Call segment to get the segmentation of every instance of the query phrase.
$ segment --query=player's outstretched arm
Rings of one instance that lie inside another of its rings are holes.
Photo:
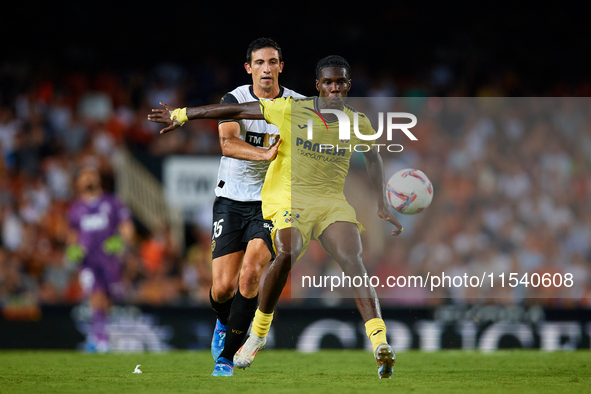
[[[281,138],[268,149],[263,149],[251,145],[240,138],[240,125],[236,122],[224,122],[219,125],[219,131],[220,145],[224,156],[238,159],[256,161],[270,161],[275,159],[279,146],[281,143]]]
[[[379,217],[389,222],[395,226],[395,230],[392,230],[392,235],[395,236],[399,235],[402,231],[402,226],[395,216],[391,212],[388,207],[385,191],[383,164],[381,157],[378,151],[375,148],[364,153],[364,157],[367,169],[377,203],[378,207],[377,213]]]
[[[168,125],[160,131],[160,134],[164,134],[181,126],[187,121],[197,119],[264,119],[258,101],[246,103],[233,103],[208,105],[197,107],[173,108],[164,103],[160,103],[164,108],[156,109],[152,109],[152,113],[147,116],[149,121]]]

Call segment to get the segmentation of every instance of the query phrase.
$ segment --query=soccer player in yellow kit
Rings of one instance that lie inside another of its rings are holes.
[[[316,239],[339,264],[347,276],[362,276],[367,273],[361,258],[362,248],[360,232],[364,229],[356,219],[355,211],[347,202],[343,194],[344,180],[348,172],[352,146],[364,142],[352,132],[349,142],[339,140],[337,116],[330,114],[321,114],[322,109],[340,110],[350,118],[350,125],[354,124],[355,110],[344,104],[351,85],[349,64],[341,56],[329,56],[318,63],[316,70],[318,98],[294,99],[289,97],[272,100],[238,104],[222,104],[173,110],[155,109],[148,117],[151,121],[168,124],[160,133],[174,130],[188,120],[205,118],[264,119],[280,128],[281,141],[276,158],[269,167],[261,194],[263,217],[274,222],[273,239],[277,257],[269,268],[249,338],[235,356],[234,364],[241,368],[250,366],[257,352],[264,347],[276,304],[285,285],[292,265],[305,251],[311,239]],[[381,317],[381,312],[375,289],[369,287],[353,287],[356,305],[365,323],[366,332],[372,343],[380,378],[391,378],[395,356],[386,338],[386,327]],[[399,235],[403,228],[387,207],[382,160],[376,148],[363,153],[378,208],[377,216],[395,225],[392,235]],[[360,134],[370,135],[375,133],[366,117],[357,113]],[[325,129],[316,126],[312,139],[308,139],[307,120],[316,115]]]

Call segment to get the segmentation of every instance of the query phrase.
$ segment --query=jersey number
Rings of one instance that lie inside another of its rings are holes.
[[[221,219],[216,222],[213,223],[214,226],[213,231],[213,238],[216,238],[220,236],[222,232],[222,224],[224,221],[224,219]]]

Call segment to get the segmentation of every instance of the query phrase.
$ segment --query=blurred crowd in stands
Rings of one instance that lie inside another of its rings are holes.
[[[516,302],[533,295],[543,298],[534,301],[558,306],[591,305],[591,100],[585,98],[553,100],[534,99],[496,104],[494,100],[478,104],[478,99],[428,99],[432,96],[483,96],[528,95],[520,87],[519,75],[506,70],[487,79],[473,91],[467,91],[462,76],[444,65],[435,65],[425,80],[400,82],[384,69],[374,78],[359,68],[354,95],[360,97],[402,97],[392,102],[392,107],[420,112],[416,143],[403,142],[403,154],[383,154],[386,176],[406,167],[419,168],[429,175],[436,191],[432,207],[417,217],[399,217],[406,230],[401,237],[380,242],[363,237],[367,244],[364,257],[369,273],[380,277],[438,272],[571,272],[575,277],[575,287],[567,288],[499,288],[465,289],[438,292],[437,296],[461,300],[481,297]],[[151,70],[115,73],[51,72],[44,74],[18,63],[0,63],[0,211],[1,237],[0,260],[0,304],[77,303],[83,299],[75,268],[64,259],[68,206],[76,196],[73,179],[77,167],[92,161],[102,170],[105,190],[113,190],[113,153],[123,145],[136,155],[158,159],[171,154],[220,156],[216,121],[194,121],[165,136],[158,136],[159,127],[147,121],[146,115],[162,101],[174,106],[215,103],[236,85],[250,82],[240,67],[204,64],[189,73],[179,65],[163,64]],[[167,232],[152,233],[138,224],[138,236],[123,258],[126,302],[157,305],[188,303],[207,303],[210,284],[210,228],[188,225],[186,247],[178,246]],[[420,290],[403,300],[395,300],[403,289],[380,289],[383,304],[431,304],[436,301]],[[334,266],[318,245],[313,242],[306,260],[318,262],[316,273],[330,272]],[[548,86],[548,96],[590,95],[588,83],[568,88],[560,84]],[[366,183],[362,155],[352,161],[353,182]],[[304,302],[288,297],[293,288],[285,292],[282,302]],[[311,95],[311,90],[288,86]],[[388,235],[387,225],[380,229]]]
[[[591,99],[568,97],[512,98],[484,97],[473,98],[448,97],[444,98],[400,98],[393,101],[390,111],[416,113],[419,121],[413,132],[419,139],[415,142],[402,138],[396,141],[404,146],[404,153],[382,153],[387,177],[404,168],[419,168],[429,176],[434,185],[434,198],[431,206],[421,214],[414,216],[397,215],[405,230],[402,237],[386,239],[390,227],[377,220],[373,204],[367,209],[370,188],[362,161],[352,161],[354,176],[349,178],[348,199],[356,208],[358,216],[367,229],[364,238],[364,259],[369,275],[376,275],[384,285],[388,277],[431,276],[486,276],[482,287],[453,286],[447,289],[437,288],[432,292],[428,285],[421,288],[377,287],[383,302],[397,304],[431,304],[440,302],[442,296],[460,303],[485,302],[512,303],[522,301],[558,307],[575,306],[591,306],[591,116]],[[340,271],[315,244],[304,259],[303,275],[340,275]],[[314,291],[300,288],[291,290],[309,294],[330,296],[325,288]],[[552,283],[539,281],[545,275],[556,280]],[[520,283],[509,281],[511,272]],[[573,281],[564,283],[566,273]]]

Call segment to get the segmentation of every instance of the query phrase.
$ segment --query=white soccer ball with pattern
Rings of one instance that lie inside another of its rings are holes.
[[[414,169],[404,169],[394,174],[389,180],[387,184],[387,197],[390,204],[396,211],[406,215],[412,215],[420,213],[429,206],[433,198],[433,187],[431,182],[428,178],[422,171]]]

